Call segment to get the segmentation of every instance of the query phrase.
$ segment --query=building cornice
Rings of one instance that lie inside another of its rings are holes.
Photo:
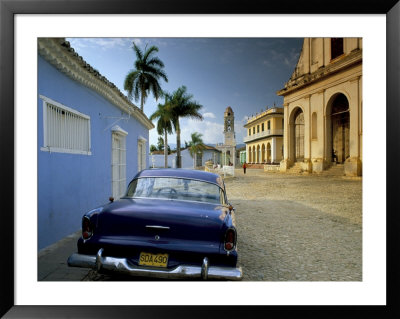
[[[358,49],[349,54],[340,58],[338,58],[328,65],[320,68],[316,71],[312,73],[307,74],[303,74],[295,78],[291,78],[285,85],[285,88],[277,91],[277,95],[281,96],[285,96],[295,91],[302,89],[326,78],[336,73],[362,63],[362,50]]]
[[[247,128],[258,123],[260,123],[264,121],[269,118],[278,117],[283,117],[284,113],[283,112],[283,108],[273,108],[265,111],[250,118],[247,122],[243,127]]]
[[[154,125],[141,110],[130,101],[120,90],[86,62],[75,51],[64,38],[38,38],[38,52],[43,58],[72,79],[93,90],[121,109],[135,118],[149,130],[155,127]]]
[[[325,94],[326,90],[333,86],[335,86],[348,82],[354,82],[357,80],[355,79],[360,79],[361,74],[361,70],[359,72],[351,74],[347,76],[343,76],[339,78],[334,81],[327,83],[321,86],[317,86],[314,88],[311,87],[311,85],[308,87],[303,87],[296,91],[292,91],[296,93],[294,94],[290,94],[286,96],[285,97],[285,101],[288,106],[292,103],[296,101],[299,101],[299,99],[307,99],[305,98],[309,95],[320,94]],[[305,88],[307,88],[307,90],[301,90]],[[315,81],[314,83],[311,84],[315,84]]]

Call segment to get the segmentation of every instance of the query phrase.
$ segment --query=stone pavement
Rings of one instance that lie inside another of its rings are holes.
[[[38,281],[83,281],[89,272],[89,269],[73,267],[68,267],[67,262],[68,257],[73,253],[77,251],[77,241],[82,231],[79,231],[66,237],[52,245],[41,250],[38,254]]]
[[[267,172],[257,169],[249,169],[244,177],[243,171],[235,170],[235,178],[225,180],[229,201],[236,209],[236,222],[238,229],[238,244],[239,264],[243,267],[243,281],[362,281],[362,179],[311,174],[307,175]]]

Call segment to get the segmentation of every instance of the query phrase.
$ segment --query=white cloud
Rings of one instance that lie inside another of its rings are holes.
[[[146,41],[149,39],[143,38],[115,38],[112,37],[108,38],[66,38],[71,44],[73,48],[81,49],[90,47],[92,48],[96,48],[104,50],[113,49],[129,49],[133,48],[133,42],[138,46],[143,49],[146,44],[150,45],[154,41]]]
[[[240,120],[239,119],[239,123],[243,124],[247,123],[249,117],[250,116],[246,115]]]
[[[168,46],[169,43],[161,38],[154,38],[150,39],[145,39],[148,40],[149,44],[158,46],[159,47],[164,47]]]
[[[68,38],[67,40],[70,42],[72,47],[77,49],[82,48],[93,47],[104,50],[111,49],[121,48],[125,48],[129,46],[132,42],[132,40],[128,38]]]
[[[244,126],[247,122],[248,120],[248,116],[244,116],[241,120],[237,121],[235,121],[235,131],[236,135],[242,135],[246,133],[246,128],[244,128]],[[242,143],[242,141],[238,141],[237,139],[237,143]]]
[[[143,40],[140,38],[132,38],[134,39],[130,39],[130,42],[132,45],[133,48],[133,41],[137,46],[141,46],[143,44]]]
[[[191,141],[191,134],[195,132],[202,134],[202,139],[205,144],[210,144],[223,143],[223,125],[218,123],[213,122],[204,120],[202,121],[190,119],[181,119],[181,142],[184,146],[184,141]]]
[[[205,118],[216,118],[215,114],[210,112],[206,112],[208,113],[204,113],[203,116]]]

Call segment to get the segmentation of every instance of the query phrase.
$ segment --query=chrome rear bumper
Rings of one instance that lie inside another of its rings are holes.
[[[100,273],[104,270],[135,276],[152,277],[166,279],[200,278],[205,280],[210,279],[242,280],[242,271],[241,267],[236,268],[228,267],[210,266],[209,261],[207,257],[204,258],[202,266],[181,265],[171,269],[149,268],[134,266],[129,264],[126,258],[102,257],[103,249],[100,249],[96,256],[80,254],[76,253],[71,255],[68,259],[68,266],[73,267],[79,267],[96,269]]]

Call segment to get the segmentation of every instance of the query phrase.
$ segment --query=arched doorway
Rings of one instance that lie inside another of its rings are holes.
[[[231,155],[229,150],[226,151],[225,165],[230,165],[231,162],[230,159],[231,156],[229,155]]]
[[[270,163],[271,163],[271,144],[269,143],[267,143],[267,162]]]
[[[252,161],[252,154],[251,147],[249,147],[248,152],[249,155],[248,162],[249,163],[253,162]]]
[[[347,158],[350,157],[349,137],[350,133],[350,121],[349,102],[344,94],[340,93],[335,96],[332,101],[330,109],[331,109],[330,115],[331,125],[331,138],[330,145],[331,143],[332,161],[339,163],[344,163]]]
[[[304,131],[305,127],[304,122],[304,115],[303,111],[299,108],[298,107],[294,116],[294,148],[295,161],[303,161],[304,159]]]
[[[257,155],[256,162],[259,163],[260,161],[260,145],[257,145]]]
[[[253,154],[252,159],[253,157],[253,163],[256,163],[256,155],[255,146],[253,146]]]
[[[265,161],[265,146],[266,145],[262,144],[261,155],[262,153],[262,163],[266,162]]]

